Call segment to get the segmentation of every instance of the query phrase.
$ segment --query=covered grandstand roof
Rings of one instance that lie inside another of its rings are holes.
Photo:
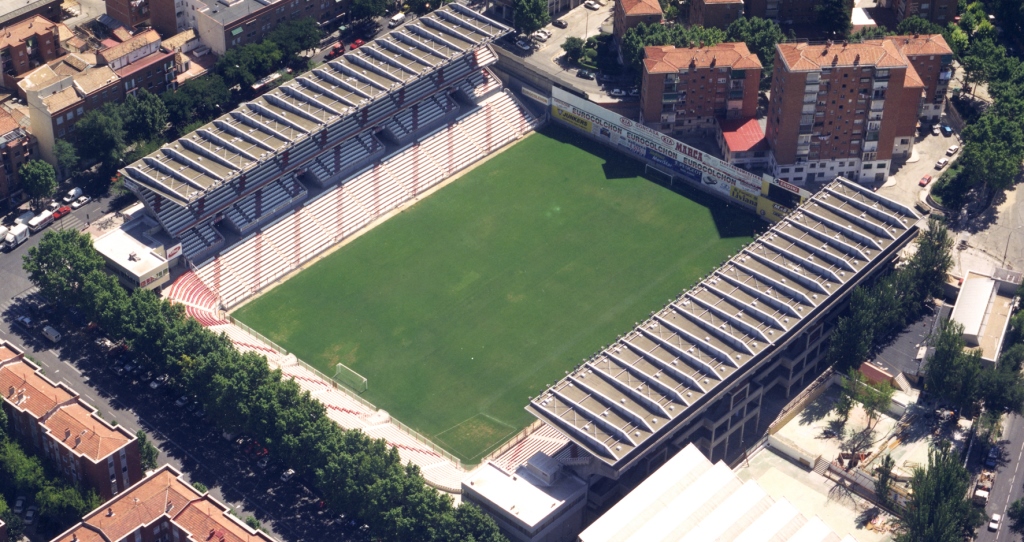
[[[889,248],[915,233],[919,216],[910,208],[882,197],[839,177],[693,287],[577,368],[531,401],[527,409],[613,468],[625,468],[653,444],[705,408],[724,385],[771,356],[778,343],[796,335],[811,316],[874,265]]]
[[[179,205],[186,205],[265,162],[286,154],[289,149],[310,138],[325,137],[327,131],[349,118],[366,112],[375,102],[385,99],[402,101],[404,88],[417,79],[434,75],[437,70],[504,35],[510,29],[458,4],[450,4],[321,66],[255,99],[241,104],[234,110],[180,139],[125,167],[123,173],[132,180]]]

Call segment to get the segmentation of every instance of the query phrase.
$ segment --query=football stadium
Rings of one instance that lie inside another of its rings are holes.
[[[139,197],[168,247],[164,255],[177,271],[162,293],[205,326],[226,334],[241,351],[256,351],[321,402],[337,424],[386,440],[437,489],[465,494],[466,465],[484,462],[511,474],[537,453],[602,477],[617,479],[634,465],[654,466],[670,448],[693,442],[714,461],[739,450],[757,425],[760,399],[771,388],[788,394],[820,373],[823,341],[850,288],[881,270],[915,235],[915,213],[840,178],[814,197],[786,183],[748,173],[555,87],[545,110],[530,111],[490,68],[498,61],[491,44],[511,29],[457,4],[449,4],[264,94],[122,169],[125,185]]]

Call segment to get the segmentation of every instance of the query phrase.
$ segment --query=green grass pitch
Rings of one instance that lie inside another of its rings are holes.
[[[674,191],[643,177],[643,165],[558,127],[549,127],[529,137],[235,312],[235,316],[330,376],[341,362],[368,378],[369,388],[362,396],[471,464],[529,424],[533,417],[523,410],[529,399],[581,361],[684,290],[751,239],[762,223],[751,215],[689,188]]]

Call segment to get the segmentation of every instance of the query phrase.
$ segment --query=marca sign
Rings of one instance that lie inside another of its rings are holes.
[[[560,89],[556,87],[552,89],[552,115],[562,121],[622,148],[637,156],[666,168],[694,183],[701,183],[729,197],[735,189],[760,197],[762,190],[762,177],[736,167],[670,137]]]

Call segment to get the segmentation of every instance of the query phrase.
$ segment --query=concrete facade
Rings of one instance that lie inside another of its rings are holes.
[[[725,29],[733,22],[744,15],[744,0],[693,0],[690,5],[689,21],[690,25],[700,25],[704,27],[711,27]]]
[[[38,144],[36,138],[17,123],[9,113],[0,109],[0,161],[3,165],[0,169],[0,205],[16,203],[22,201],[22,188],[20,183],[19,168],[27,161],[38,157]]]

